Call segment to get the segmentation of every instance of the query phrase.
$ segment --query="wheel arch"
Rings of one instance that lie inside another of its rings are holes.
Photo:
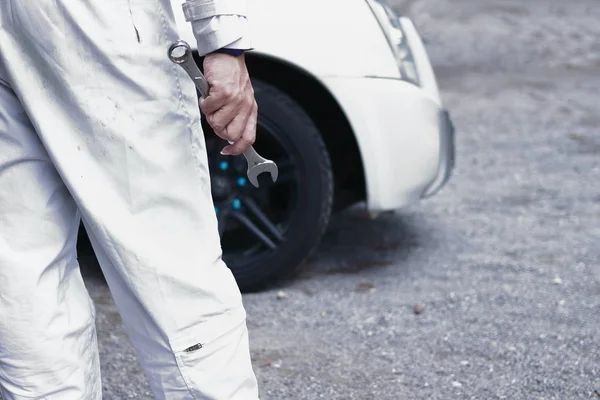
[[[311,73],[296,65],[272,56],[251,52],[246,55],[246,62],[251,77],[273,85],[287,94],[303,108],[316,125],[325,143],[331,159],[334,178],[334,209],[339,210],[366,198],[366,187],[364,166],[359,146],[349,121],[340,105],[328,89]]]

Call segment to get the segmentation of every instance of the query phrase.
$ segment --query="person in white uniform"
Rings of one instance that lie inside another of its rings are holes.
[[[223,152],[238,156],[254,141],[257,109],[244,58],[231,49],[248,49],[246,0],[188,0],[183,10],[171,8],[170,0],[0,0],[0,392],[6,400],[40,399],[61,400],[94,400],[102,398],[100,364],[95,327],[95,309],[82,279],[76,253],[77,228],[82,220],[155,399],[258,400],[257,383],[251,362],[245,309],[238,286],[221,257],[221,245],[212,201],[206,150],[200,119],[202,110],[217,134],[231,143]],[[167,49],[178,37],[174,15],[183,11],[194,30],[211,93],[199,103],[195,86],[182,69],[167,58]]]

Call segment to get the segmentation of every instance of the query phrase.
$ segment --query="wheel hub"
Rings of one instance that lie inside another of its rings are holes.
[[[234,185],[232,185],[231,178],[224,176],[213,176],[211,180],[211,189],[213,197],[216,201],[221,201],[225,200],[233,194],[234,190]]]
[[[270,131],[265,131],[262,141],[266,155],[269,149],[278,156],[277,161],[280,167],[280,176],[277,182],[267,184],[258,191],[247,179],[247,161],[242,157],[224,156],[219,153],[223,143],[214,137],[207,136],[207,150],[209,156],[211,189],[225,260],[232,265],[241,262],[246,262],[252,258],[257,259],[270,254],[286,241],[285,230],[290,216],[294,209],[298,179],[292,154],[275,136],[269,135]],[[262,132],[262,126],[258,126],[258,131]]]

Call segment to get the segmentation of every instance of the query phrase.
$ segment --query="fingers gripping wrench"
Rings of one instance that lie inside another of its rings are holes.
[[[209,92],[209,86],[207,81],[195,62],[192,55],[190,47],[186,41],[178,40],[169,47],[168,56],[172,62],[182,67],[188,74],[194,82],[202,97],[206,97]],[[269,172],[274,183],[277,179],[278,175],[278,168],[275,162],[261,157],[251,145],[243,154],[247,160],[248,166],[247,175],[249,180],[255,187],[259,186],[257,176],[263,172]]]

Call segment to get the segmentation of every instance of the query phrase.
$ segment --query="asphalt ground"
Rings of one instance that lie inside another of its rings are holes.
[[[399,9],[412,18],[424,38],[446,103],[457,127],[457,166],[449,185],[433,198],[372,222],[358,208],[336,215],[321,247],[304,274],[287,286],[244,296],[249,318],[252,356],[263,400],[364,399],[555,399],[560,400],[600,398],[600,76],[600,4],[595,0],[527,0],[415,0],[395,2]],[[105,399],[152,399],[107,288],[94,266],[93,255],[82,252],[81,260],[97,309]]]

